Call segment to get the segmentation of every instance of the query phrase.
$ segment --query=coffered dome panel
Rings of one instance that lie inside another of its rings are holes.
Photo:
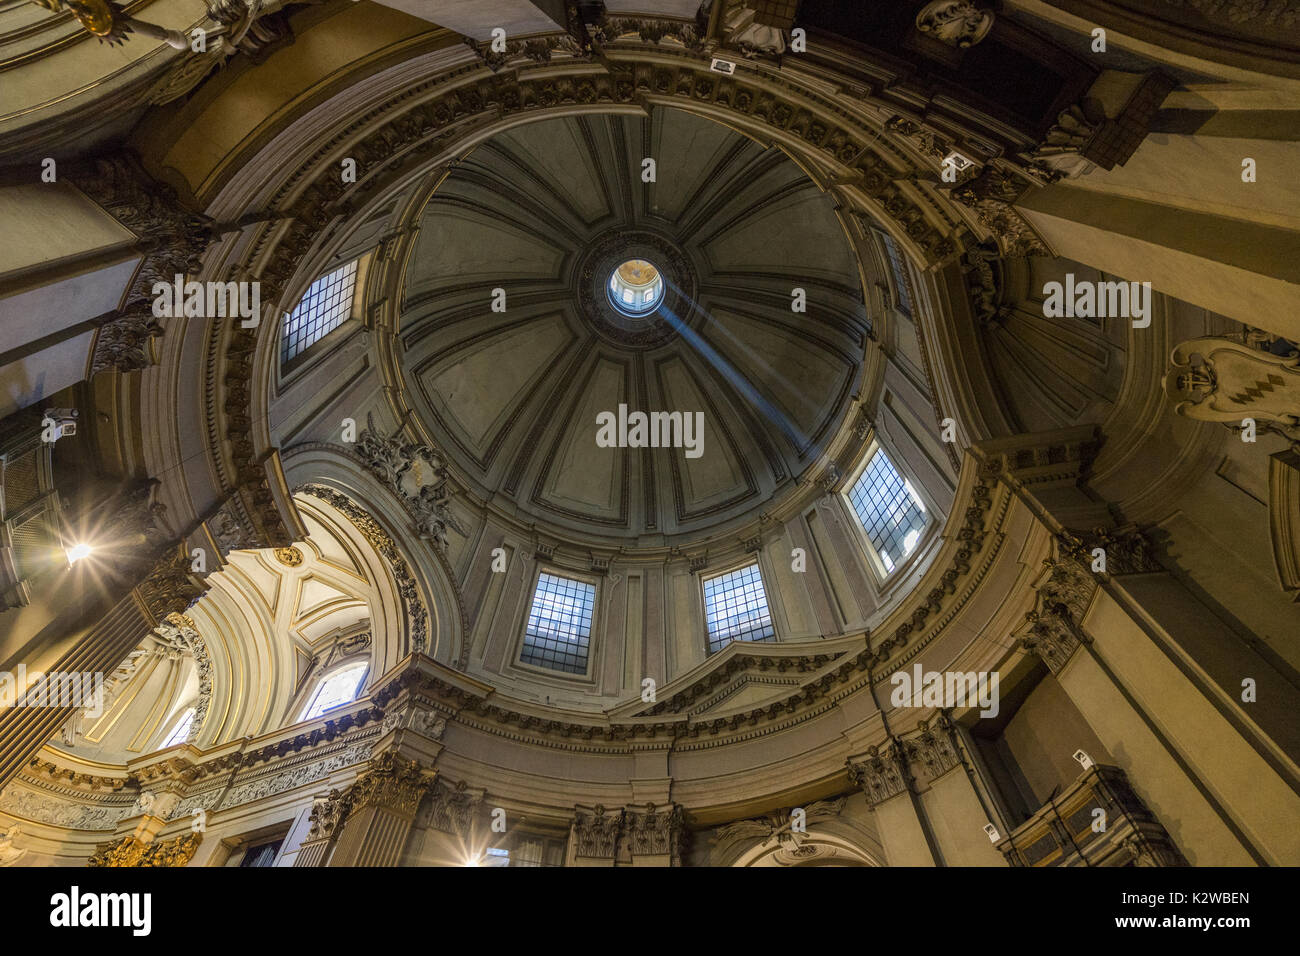
[[[408,259],[399,321],[404,394],[470,494],[558,537],[622,547],[660,547],[736,528],[795,487],[795,479],[817,464],[842,426],[861,367],[868,329],[856,257],[831,201],[784,152],[693,114],[655,106],[647,115],[595,114],[543,120],[499,134],[464,156],[430,191]],[[634,412],[680,413],[682,425],[703,419],[702,437],[678,429],[672,448],[643,447],[625,424],[613,448],[597,443],[597,417],[608,412],[622,424]],[[807,299],[805,311],[794,311],[796,289]]]
[[[488,469],[498,444],[518,414],[522,402],[538,386],[576,339],[559,313],[550,313],[504,324],[436,356],[413,371],[415,383],[428,400],[442,428],[484,469]]]

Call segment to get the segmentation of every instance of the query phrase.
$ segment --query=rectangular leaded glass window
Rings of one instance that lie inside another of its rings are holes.
[[[358,262],[353,260],[340,268],[314,281],[286,321],[283,328],[281,361],[284,365],[303,352],[349,318],[356,284]]]
[[[710,654],[719,650],[732,640],[755,641],[768,641],[774,639],[774,631],[761,578],[757,563],[705,580],[703,585]]]
[[[577,674],[586,674],[594,604],[595,587],[587,583],[543,572],[539,577],[527,624],[521,662]]]
[[[927,521],[925,505],[910,483],[896,469],[883,451],[877,449],[859,478],[850,489],[849,498],[870,540],[887,572],[891,572],[899,561],[914,550]]]
[[[880,233],[884,244],[891,269],[898,307],[909,315],[913,315],[913,309],[909,285],[906,278],[907,274],[906,267],[901,251],[894,240],[886,234]]]

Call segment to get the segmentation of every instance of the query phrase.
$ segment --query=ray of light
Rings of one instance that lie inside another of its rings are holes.
[[[785,433],[798,449],[811,444],[810,440],[782,410],[767,398],[715,348],[670,309],[666,306],[661,306],[660,312],[680,335],[706,362],[720,373],[749,403],[762,416]],[[681,288],[670,282],[669,286],[683,298],[692,302],[714,329],[722,327],[702,306],[688,298]],[[780,373],[762,360],[755,358],[758,362],[766,367],[774,377],[781,378]]]

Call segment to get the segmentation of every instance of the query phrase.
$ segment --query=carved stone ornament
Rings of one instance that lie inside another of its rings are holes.
[[[758,837],[764,843],[791,833],[795,820],[793,807],[769,813],[763,817],[737,821],[718,828],[713,837],[713,843],[718,844],[734,839],[750,840]],[[803,808],[804,812],[803,819],[806,825],[839,817],[848,798],[841,797],[835,800],[814,802]]]
[[[341,745],[329,743],[341,728],[327,721],[324,728],[312,732],[303,742],[304,746],[319,747],[327,751],[327,755],[313,757],[309,752],[297,757],[288,753],[283,745],[278,745],[265,756],[281,758],[266,766],[259,766],[237,775],[234,786],[224,792],[219,788],[183,801],[181,808],[186,811],[201,806],[207,809],[224,809],[241,805],[325,779],[336,771],[365,762],[372,754],[372,740],[370,735],[358,742]]]
[[[1095,167],[1094,163],[1082,155],[1105,122],[1105,114],[1091,101],[1070,106],[1063,110],[1040,144],[1030,151],[1021,153],[1020,157],[1042,183],[1051,183],[1065,176],[1073,177],[1085,174]]]
[[[446,462],[440,452],[427,445],[401,441],[396,436],[382,437],[374,429],[373,416],[368,416],[368,426],[360,432],[355,450],[366,466],[401,499],[414,518],[417,531],[422,538],[432,541],[445,552],[447,548],[447,529],[452,529],[462,536],[468,535],[450,510],[450,492]]]
[[[951,152],[952,146],[950,139],[927,128],[915,121],[899,116],[894,116],[885,122],[884,127],[886,131],[910,141],[915,148],[923,154],[933,159],[941,160]]]
[[[152,289],[155,281],[173,282],[176,274],[191,274],[199,271],[201,255],[217,236],[211,218],[186,211],[172,189],[151,179],[134,157],[123,152],[75,167],[70,176],[75,185],[120,223],[141,238],[146,253],[115,318],[100,327],[92,360],[91,375],[109,371],[128,372],[153,364],[152,340],[164,330],[152,313]]]
[[[613,859],[619,836],[623,826],[624,810],[609,811],[602,805],[597,805],[589,810],[580,808],[576,810],[574,827],[575,843],[575,854],[580,857]]]
[[[299,566],[303,563],[304,557],[300,549],[296,547],[291,546],[284,548],[278,548],[273,551],[278,562],[288,567],[295,567]]]
[[[1271,3],[1260,0],[1163,0],[1165,5],[1180,9],[1190,9],[1212,21],[1218,21],[1234,25],[1253,24],[1271,28],[1300,27],[1300,4],[1293,0],[1277,0]]]
[[[963,269],[974,314],[981,324],[988,325],[999,321],[1005,317],[1008,310],[1001,304],[1004,272],[1003,257],[994,240],[988,240],[981,243],[972,242],[963,258]]]
[[[882,748],[872,748],[865,757],[848,761],[849,776],[865,793],[869,805],[873,807],[890,798],[904,792],[908,786],[906,775],[906,760],[896,744],[890,743]]]
[[[87,861],[88,867],[184,867],[193,857],[204,836],[201,832],[191,832],[161,843],[141,841],[134,836],[128,836],[100,848]]]
[[[954,48],[964,49],[977,44],[986,37],[993,25],[995,16],[991,10],[982,9],[970,0],[932,0],[916,16],[916,29]]]
[[[1046,255],[1049,251],[1032,228],[1016,210],[1012,204],[1030,187],[1029,181],[1008,170],[986,165],[977,175],[953,187],[948,193],[953,200],[971,209],[980,223],[993,237],[1004,255],[1011,256]]]
[[[752,5],[741,0],[715,0],[724,3],[723,22],[727,45],[737,48],[748,58],[754,58],[762,54],[779,55],[786,49],[784,33],[776,27],[763,22]]]
[[[330,839],[335,835],[351,809],[351,794],[333,788],[324,798],[318,798],[314,801],[309,820],[310,824],[307,839],[312,841]]]
[[[628,807],[624,819],[629,848],[632,856],[669,856],[673,866],[679,864],[685,828],[685,813],[677,803],[661,809],[651,802],[642,808]]]
[[[504,51],[493,48],[496,44],[490,41],[480,42],[468,37],[464,38],[465,43],[494,74],[506,68],[529,64],[549,64],[554,57],[569,58],[581,60],[590,58],[577,39],[566,33],[554,33],[520,40],[507,40]]]
[[[350,789],[351,806],[349,816],[368,806],[377,806],[403,815],[414,816],[425,793],[433,783],[432,772],[415,761],[406,759],[391,751],[384,751],[373,761],[371,767],[361,774]]]
[[[1171,358],[1172,369],[1164,376],[1164,389],[1180,415],[1202,421],[1225,423],[1240,428],[1246,418],[1254,419],[1258,429],[1275,431],[1290,440],[1293,448],[1300,448],[1300,355],[1275,355],[1227,338],[1203,337],[1183,342],[1174,349]]]
[[[1058,551],[1063,559],[1070,559],[1087,572],[1091,571],[1095,550],[1100,548],[1105,554],[1105,573],[1109,575],[1159,572],[1165,570],[1146,535],[1136,527],[1111,530],[1097,528],[1089,532],[1064,532],[1057,536]]]
[[[941,713],[933,722],[922,721],[914,734],[906,736],[902,741],[904,752],[913,766],[923,771],[930,782],[934,781],[949,770],[961,765],[962,761],[952,739],[954,732],[950,720]]]
[[[191,743],[197,740],[203,728],[203,724],[210,706],[212,694],[212,663],[204,640],[195,627],[192,619],[180,613],[170,613],[155,630],[158,635],[175,647],[184,649],[194,660],[198,683],[198,697],[194,705],[195,712],[186,740]]]
[[[256,536],[248,530],[257,526],[245,513],[241,502],[238,496],[234,496],[225,502],[213,517],[205,522],[223,558],[233,551],[254,549],[260,546]]]
[[[0,835],[0,867],[5,867],[15,865],[27,854],[28,850],[13,846],[13,840],[21,834],[21,828],[14,824]]]
[[[471,790],[465,781],[460,781],[454,787],[438,781],[423,805],[420,822],[425,826],[447,833],[454,834],[465,840],[469,840],[473,834],[474,825],[481,811],[483,796],[482,791]]]
[[[406,729],[433,740],[441,740],[446,728],[446,719],[434,711],[414,706],[408,706],[404,708],[391,710],[386,713],[381,724],[381,735],[400,729]]]
[[[178,545],[175,550],[160,560],[137,587],[136,592],[155,622],[163,622],[170,614],[183,612],[202,596],[206,589],[204,581],[191,571],[191,558],[183,545]]]
[[[1097,581],[1084,561],[1092,559],[1078,538],[1068,538],[1058,543],[1061,558],[1044,560],[1044,574],[1037,587],[1038,602],[1036,608],[1026,613],[1026,623],[1019,633],[1019,645],[1039,656],[1054,675],[1059,674],[1081,644],[1091,642],[1081,623],[1097,586]]]
[[[702,5],[693,20],[645,15],[639,16],[619,16],[607,14],[602,10],[595,18],[570,16],[570,32],[579,38],[582,47],[605,46],[626,40],[657,45],[676,45],[696,53],[704,53],[713,48],[713,41],[707,40],[708,14]]]

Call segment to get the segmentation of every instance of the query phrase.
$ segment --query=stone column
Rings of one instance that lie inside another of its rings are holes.
[[[893,866],[928,866],[941,865],[943,861],[937,852],[929,826],[910,786],[908,760],[901,747],[895,740],[871,749],[864,756],[849,759],[848,773],[865,794],[869,806],[877,817],[877,825],[889,864]]]
[[[954,726],[942,712],[886,744],[850,761],[849,774],[867,795],[868,804],[879,817],[879,830],[890,865],[1005,865],[984,828],[991,823],[998,826],[963,758]]]
[[[1001,829],[963,758],[955,729],[945,714],[939,713],[928,721],[922,721],[915,730],[900,737],[902,751],[907,757],[913,788],[946,866],[1005,866],[1005,861],[995,848],[986,827],[992,824],[997,830]]]
[[[349,809],[335,847],[326,866],[394,866],[400,862],[422,799],[435,780],[433,772],[416,761],[403,758],[391,750],[379,755],[348,790]]]
[[[576,807],[571,840],[572,848],[572,866],[614,866],[623,828],[624,810],[608,811],[602,804],[591,808]]]
[[[1278,823],[1300,813],[1300,789],[1294,761],[1288,753],[1295,729],[1273,712],[1296,693],[1264,659],[1230,633],[1174,575],[1164,569],[1139,531],[1097,531],[1083,534],[1061,532],[1037,582],[1038,605],[1012,637],[1041,658],[1130,779],[1137,794],[1176,839],[1180,850],[1194,865],[1245,865],[1300,860],[1300,837]],[[1252,679],[1263,705],[1257,710],[1242,700],[1241,680]],[[1104,555],[1105,571],[1095,570]]]
[[[624,830],[633,866],[681,866],[681,855],[687,835],[684,810],[675,803],[661,809],[652,802],[641,807],[627,807],[624,813]]]
[[[307,836],[302,843],[294,862],[294,866],[305,867],[318,867],[327,865],[342,824],[350,809],[350,796],[348,792],[333,789],[326,795],[314,798],[310,819],[310,826]]]

